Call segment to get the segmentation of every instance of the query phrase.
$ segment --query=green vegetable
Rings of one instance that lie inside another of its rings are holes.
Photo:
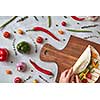
[[[81,81],[84,75],[83,71],[82,73],[79,74],[79,77]]]
[[[6,22],[1,25],[0,24],[0,28],[3,28],[15,19],[18,17],[16,16],[14,16]]]
[[[48,27],[51,27],[51,16],[48,16]]]
[[[27,42],[24,41],[20,42],[18,45],[17,43],[17,48],[18,52],[23,53],[21,54],[26,53],[27,53],[31,50],[30,46]]]
[[[100,34],[99,30],[98,32],[97,30],[98,34]]]
[[[93,32],[89,30],[79,30],[71,29],[67,29],[67,31],[76,32]]]

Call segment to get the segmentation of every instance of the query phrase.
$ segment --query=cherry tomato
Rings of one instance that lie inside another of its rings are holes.
[[[22,83],[22,79],[19,77],[17,77],[14,79],[14,83]]]
[[[10,33],[8,32],[4,32],[3,35],[5,38],[10,38]]]
[[[92,78],[92,74],[90,73],[91,72],[87,73],[86,77],[90,79]]]
[[[60,24],[62,24],[62,26],[66,26],[68,24],[64,21]]]
[[[39,36],[36,40],[37,43],[43,43],[43,38]]]
[[[83,79],[82,82],[83,83],[88,83],[88,80],[87,79]]]
[[[8,50],[5,48],[0,48],[0,61],[7,61],[8,57]]]

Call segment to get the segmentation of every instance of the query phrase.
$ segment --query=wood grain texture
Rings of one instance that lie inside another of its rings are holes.
[[[96,47],[96,49],[100,54],[100,44],[99,44],[85,40],[74,36],[71,36],[69,41],[66,47],[62,50],[58,50],[54,47],[49,44],[45,44],[42,49],[40,55],[40,59],[43,61],[49,62],[53,62],[57,63],[58,67],[58,74],[56,80],[56,82],[59,82],[59,79],[62,72],[66,69],[68,69],[73,66],[83,52],[86,48],[89,44],[90,45],[94,47],[95,49]],[[99,80],[96,82],[100,82],[100,78]]]

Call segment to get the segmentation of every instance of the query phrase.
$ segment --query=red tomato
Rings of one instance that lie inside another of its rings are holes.
[[[90,73],[91,72],[87,73],[86,77],[90,79],[92,78],[92,74]]]
[[[64,21],[60,24],[62,24],[62,26],[66,26],[68,24]]]
[[[82,82],[83,83],[88,83],[88,80],[87,79],[83,79]]]
[[[17,77],[14,79],[14,83],[22,83],[22,79],[19,77]]]
[[[7,61],[8,57],[8,50],[4,48],[0,48],[0,61]]]
[[[37,43],[43,43],[43,38],[39,36],[36,40]]]
[[[5,38],[10,38],[10,33],[8,32],[4,32],[3,35]]]

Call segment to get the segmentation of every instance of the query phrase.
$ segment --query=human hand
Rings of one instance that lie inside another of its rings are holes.
[[[78,75],[76,75],[73,73],[73,69],[71,67],[69,70],[65,70],[64,73],[63,71],[60,77],[59,83],[80,83],[80,81],[78,77]]]

